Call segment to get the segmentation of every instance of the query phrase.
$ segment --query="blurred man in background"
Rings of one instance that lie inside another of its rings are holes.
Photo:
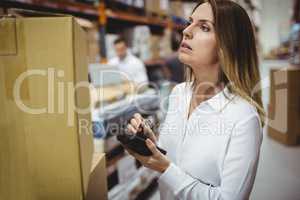
[[[108,64],[113,66],[117,66],[119,69],[121,71],[128,75],[129,79],[137,84],[141,84],[142,83],[146,84],[148,83],[148,79],[146,69],[144,63],[138,58],[131,53],[128,49],[125,41],[123,38],[119,37],[114,41],[114,45],[115,51],[117,56],[109,61]]]

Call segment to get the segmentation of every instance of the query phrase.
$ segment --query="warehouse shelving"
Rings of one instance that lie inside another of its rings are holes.
[[[50,12],[56,13],[71,14],[75,16],[91,19],[97,20],[99,17],[99,10],[97,6],[82,3],[68,2],[55,1],[45,0],[17,0],[13,1],[7,0],[2,0],[0,3],[0,7],[11,8],[18,8],[34,10]],[[185,26],[178,24],[173,24],[167,20],[161,19],[158,15],[157,17],[151,16],[143,16],[132,13],[110,10],[112,9],[106,9],[105,14],[109,20],[115,20],[132,23],[136,25],[140,24],[152,26],[165,27],[172,27],[176,29],[183,29]]]
[[[294,0],[294,5],[292,18],[293,22],[298,23],[300,23],[300,0]]]
[[[100,6],[94,6],[94,5],[76,2],[45,0],[0,0],[0,7],[7,9],[12,8],[17,8],[54,13],[69,14],[77,17],[84,18],[94,21],[98,21],[100,33],[102,33],[103,38],[105,33],[113,33],[116,29],[116,27],[123,28],[132,27],[138,25],[148,25],[153,33],[161,33],[162,30],[166,28],[170,28],[181,32],[185,26],[181,24],[177,24],[173,22],[167,17],[162,15],[144,12],[141,10],[130,8],[130,6],[120,5],[118,10],[111,7],[104,8]],[[116,163],[126,155],[123,148],[121,148],[120,144],[115,144],[106,150],[107,165],[107,172],[108,182],[113,181],[118,177]],[[162,57],[158,59],[152,59],[145,62],[146,66],[151,69],[165,64]],[[153,186],[154,176],[150,179],[142,190],[143,190],[147,191],[147,188]],[[180,0],[183,2],[198,2],[195,0]],[[120,184],[110,192],[112,193],[120,188]],[[137,199],[143,199],[143,191],[141,193]],[[247,4],[252,1],[244,0]],[[139,168],[140,174],[144,169]],[[101,42],[101,49],[103,46]]]
[[[175,29],[180,31],[184,29],[184,25],[180,24],[174,24],[171,20],[164,18],[160,16],[142,15],[138,12],[125,12],[118,10],[114,10],[109,8],[105,8],[105,5],[100,4],[96,6],[83,3],[63,1],[41,0],[2,0],[0,3],[0,7],[8,9],[9,8],[13,8],[30,9],[28,10],[47,12],[54,13],[69,14],[74,16],[88,19],[94,21],[99,21],[100,45],[100,52],[103,63],[106,61],[106,57],[105,36],[106,33],[114,33],[119,30],[126,28],[131,27],[138,25],[148,25],[153,33],[157,34],[161,34],[164,28],[170,28]],[[99,5],[104,5],[102,7]]]
[[[0,6],[2,7],[11,8],[18,8],[36,10],[49,12],[60,13],[72,14],[76,16],[83,16],[91,18],[95,18],[98,16],[98,12],[96,7],[89,5],[81,3],[67,2],[56,1],[44,0],[18,0],[12,1],[8,0],[4,0],[0,2]]]

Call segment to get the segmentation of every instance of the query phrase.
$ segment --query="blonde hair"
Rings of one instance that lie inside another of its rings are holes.
[[[229,0],[201,0],[194,9],[194,12],[198,6],[206,2],[210,4],[212,8],[214,16],[216,37],[219,51],[218,52],[218,56],[221,67],[219,81],[227,85],[230,92],[239,96],[246,100],[256,108],[261,120],[262,126],[264,126],[265,118],[265,113],[262,101],[262,94],[260,88],[260,75],[257,51],[254,30],[254,28],[246,11],[241,6],[234,2]],[[186,73],[185,72],[186,81],[192,82],[194,87],[195,79],[192,69],[189,67],[185,67]],[[253,92],[257,87],[260,90]]]

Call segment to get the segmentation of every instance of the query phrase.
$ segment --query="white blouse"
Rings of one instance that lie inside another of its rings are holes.
[[[187,119],[189,104],[192,95],[192,91],[189,83],[181,83],[174,88],[169,98],[169,106],[165,121],[160,128],[159,145],[167,151],[167,156],[171,162],[170,166],[160,176],[158,180],[159,184],[160,195],[162,200],[171,200],[175,199],[186,200],[241,200],[248,199],[254,183],[262,138],[262,129],[259,116],[255,107],[240,97],[232,94],[226,88],[211,98],[199,104]]]

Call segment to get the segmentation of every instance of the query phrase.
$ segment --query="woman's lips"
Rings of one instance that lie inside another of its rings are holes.
[[[193,49],[186,43],[184,42],[181,43],[181,48],[185,48],[191,50]]]
[[[191,54],[192,50],[192,48],[188,45],[186,44],[188,43],[182,42],[180,46],[180,47],[179,51],[183,53],[190,54]]]

